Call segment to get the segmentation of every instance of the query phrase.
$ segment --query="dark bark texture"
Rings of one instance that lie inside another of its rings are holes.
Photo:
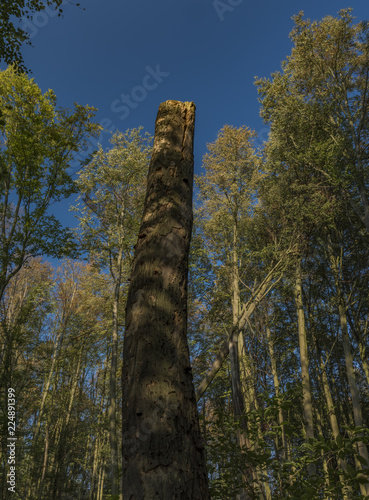
[[[135,252],[126,310],[126,326],[123,359],[123,500],[209,500],[203,441],[200,432],[187,340],[187,297],[188,257],[192,225],[193,145],[195,104],[186,102],[168,101],[160,105],[156,122],[154,143],[148,178],[148,184],[143,216]]]

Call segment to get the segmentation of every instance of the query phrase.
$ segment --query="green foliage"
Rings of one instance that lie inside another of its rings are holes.
[[[33,14],[43,11],[46,6],[50,6],[58,12],[59,17],[62,13],[61,5],[64,0],[8,0],[0,2],[0,61],[4,61],[8,64],[16,63],[18,67],[24,70],[24,62],[20,50],[23,43],[30,45],[29,33],[18,24],[22,18],[31,19]]]
[[[264,406],[245,415],[248,427],[247,434],[250,442],[255,444],[251,449],[240,449],[235,438],[236,434],[242,427],[241,423],[236,421],[226,408],[217,407],[212,415],[211,423],[207,436],[207,447],[208,469],[210,477],[212,498],[217,499],[236,498],[241,488],[245,488],[245,481],[250,498],[260,498],[261,485],[252,475],[252,471],[258,470],[262,471],[261,478],[265,478],[271,484],[273,500],[287,499],[292,500],[306,499],[317,500],[323,498],[342,499],[342,479],[346,486],[350,487],[352,492],[350,499],[363,498],[359,493],[360,483],[365,484],[369,479],[369,471],[355,469],[353,457],[366,467],[366,463],[358,453],[357,446],[358,441],[369,446],[369,430],[365,427],[346,427],[344,436],[339,436],[337,440],[321,436],[306,443],[299,441],[296,427],[284,422],[283,424],[287,438],[296,443],[293,448],[293,453],[290,457],[281,459],[278,443],[281,439],[281,425],[276,424],[279,408],[287,412],[293,409],[294,402],[285,396],[269,398],[265,395]],[[308,474],[308,463],[316,463],[318,472],[313,477]],[[347,460],[347,472],[343,472],[338,466],[338,459]],[[328,461],[328,474],[324,473],[322,465],[323,456]],[[245,475],[245,471],[249,471],[250,476]]]
[[[226,125],[219,132],[216,141],[207,145],[208,150],[203,159],[204,175],[196,177],[196,184],[199,188],[197,222],[204,232],[206,246],[210,256],[214,255],[215,260],[222,259],[224,263],[230,261],[233,247],[233,225],[237,226],[237,244],[241,246],[240,237],[244,234],[247,223],[255,208],[258,183],[262,175],[259,170],[260,164],[260,158],[257,154],[252,141],[255,136],[255,132],[245,127],[238,128]]]
[[[368,147],[369,133],[369,119],[366,111],[368,99],[369,45],[369,26],[364,22],[354,25],[350,8],[339,12],[339,19],[328,16],[318,23],[303,19],[303,12],[294,17],[295,26],[290,36],[294,44],[291,54],[282,64],[282,72],[273,73],[271,79],[260,79],[256,81],[262,102],[261,116],[271,125],[271,135],[265,149],[270,169],[278,175],[291,169],[296,177],[292,182],[305,185],[304,192],[299,194],[300,202],[299,212],[312,221],[320,219],[317,212],[311,213],[313,208],[320,206],[328,224],[340,201],[349,203],[354,212],[365,224],[368,232],[369,222],[364,215],[368,208],[368,196],[367,187],[369,172],[366,151]],[[318,205],[315,198],[321,198]]]
[[[3,251],[0,266],[0,296],[11,277],[15,275],[30,256],[45,255],[56,257],[70,254],[74,249],[72,236],[69,230],[62,227],[58,220],[48,212],[50,205],[74,193],[76,189],[68,170],[75,153],[87,145],[86,141],[88,136],[97,132],[98,126],[90,122],[95,108],[75,105],[75,110],[71,112],[56,107],[56,97],[53,91],[49,90],[43,94],[35,82],[24,74],[17,72],[14,67],[10,67],[0,73],[0,108],[2,112],[3,122],[0,132],[0,180],[1,244]]]
[[[106,151],[101,148],[93,155],[90,161],[80,173],[76,182],[82,202],[70,209],[79,212],[78,218],[80,225],[79,231],[82,248],[89,256],[96,265],[102,268],[110,268],[110,272],[114,275],[117,271],[119,256],[124,255],[128,266],[132,255],[132,249],[137,236],[143,205],[148,168],[151,152],[152,139],[148,133],[142,133],[142,127],[122,133],[118,132],[114,134],[111,140],[112,147]]]
[[[86,471],[86,452],[93,452],[95,443],[100,442],[108,424],[105,412],[107,401],[106,359],[110,349],[111,311],[111,287],[105,275],[99,275],[92,266],[69,261],[65,262],[56,270],[38,260],[31,260],[29,265],[23,268],[10,283],[6,290],[4,300],[6,319],[0,325],[0,356],[5,361],[0,367],[0,396],[5,401],[5,389],[10,386],[15,389],[17,422],[17,451],[19,471],[18,491],[24,498],[31,488],[31,497],[50,498],[55,486],[61,491],[77,498],[82,498],[80,482],[81,477],[89,477],[90,472]],[[7,467],[3,466],[7,455],[0,455],[1,469],[0,493],[5,499],[6,477]],[[6,446],[6,407],[2,406],[0,414],[2,446]],[[47,439],[49,448],[48,469],[44,482],[40,482],[44,460],[45,443]],[[4,343],[14,353],[11,362],[11,378],[5,377],[7,369],[7,354],[3,349]],[[58,464],[58,474],[51,470],[55,459]],[[76,477],[70,481],[71,470]],[[106,450],[101,445],[101,454]]]
[[[296,500],[300,498],[306,499],[333,498],[342,498],[342,485],[352,488],[351,499],[364,498],[359,493],[360,483],[365,484],[369,481],[369,471],[357,470],[352,465],[353,457],[365,466],[367,465],[358,452],[356,444],[360,441],[369,445],[369,432],[367,428],[352,427],[346,429],[346,437],[338,436],[337,440],[324,438],[320,436],[316,439],[312,439],[302,445],[296,450],[298,458],[281,465],[280,473],[287,483],[289,471],[293,468],[294,472],[292,484],[287,485],[285,489],[277,493],[275,498],[285,498]],[[307,476],[306,469],[309,462],[315,462],[321,472],[313,476]],[[338,468],[338,458],[347,461],[347,473]],[[323,456],[328,460],[328,473],[322,473],[321,460]]]
[[[260,283],[272,275],[264,296],[259,298],[239,333],[241,383],[246,410],[235,420],[230,365],[225,361],[199,404],[206,449],[212,499],[237,499],[242,489],[254,500],[366,499],[363,486],[369,484],[368,465],[362,448],[369,445],[369,433],[366,420],[369,410],[368,318],[369,310],[368,235],[362,226],[369,177],[368,160],[368,24],[354,25],[350,10],[344,10],[337,19],[329,16],[318,22],[304,21],[302,13],[295,17],[292,55],[283,63],[282,72],[258,82],[264,119],[271,124],[271,139],[265,144],[263,160],[253,147],[254,133],[246,127],[223,127],[204,159],[204,175],[197,178],[198,196],[190,261],[189,305],[189,344],[196,385],[206,375],[218,350],[233,326],[232,303],[238,293],[241,310],[254,299]],[[98,126],[91,124],[92,108],[77,106],[73,112],[57,109],[53,91],[42,93],[33,80],[11,68],[0,74],[0,207],[2,234],[0,328],[0,392],[12,383],[17,393],[18,431],[17,463],[19,495],[43,499],[56,497],[93,498],[101,488],[103,498],[112,498],[109,437],[109,373],[113,356],[113,303],[128,280],[132,254],[141,217],[152,139],[139,128],[113,135],[109,151],[101,148],[85,163],[75,184],[67,172],[72,158]],[[302,413],[302,383],[295,301],[292,292],[295,259],[301,260],[303,304],[306,324],[315,438],[307,440]],[[78,212],[80,251],[92,264],[67,262],[56,272],[31,256],[43,254],[59,257],[73,251],[72,237],[47,210],[50,204],[78,191],[81,204],[73,209]],[[350,386],[347,379],[349,358],[344,351],[337,305],[344,304],[352,369]],[[2,446],[6,450],[6,415],[0,407]],[[6,470],[3,466],[0,496],[5,494]],[[361,410],[364,425],[355,427],[352,423]],[[356,383],[359,402],[354,405],[351,388]],[[119,336],[117,373],[121,367],[121,340]],[[115,315],[123,318],[124,295]],[[121,386],[117,384],[117,407],[121,407]],[[118,442],[121,438],[120,412],[117,412]],[[312,476],[309,464],[315,464],[317,473]],[[239,436],[245,437],[246,445],[241,448]],[[5,466],[6,456],[0,454],[0,462]]]

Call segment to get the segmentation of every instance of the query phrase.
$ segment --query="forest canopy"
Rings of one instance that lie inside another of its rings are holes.
[[[316,22],[306,18],[302,12],[295,16],[291,38],[293,48],[279,70],[267,78],[256,78],[262,117],[271,132],[262,147],[256,147],[256,132],[246,126],[223,125],[203,156],[201,174],[195,177],[194,221],[189,264],[188,309],[188,342],[212,499],[308,500],[369,498],[368,420],[369,408],[369,23],[355,23],[350,8]],[[34,80],[12,65],[0,73],[0,229],[1,233],[0,280],[0,400],[6,401],[8,387],[14,388],[17,404],[17,490],[24,499],[119,499],[123,447],[129,446],[122,428],[122,361],[126,303],[133,256],[145,199],[147,174],[152,148],[152,137],[140,127],[113,134],[108,148],[98,147],[81,166],[74,177],[69,166],[100,128],[93,120],[95,108],[78,105],[72,110],[58,108],[54,91],[42,92]],[[2,28],[6,32],[0,55],[7,62],[18,60],[23,34],[9,24],[10,16],[42,9],[42,2],[18,2],[0,8]],[[49,210],[51,203],[73,195],[78,198],[70,208],[76,215],[76,228],[68,229]],[[0,496],[7,500],[7,416],[4,405],[0,408],[2,478]],[[141,440],[155,440],[151,426],[143,426]],[[171,408],[161,407],[157,418],[164,418]],[[59,259],[56,266],[47,259]]]

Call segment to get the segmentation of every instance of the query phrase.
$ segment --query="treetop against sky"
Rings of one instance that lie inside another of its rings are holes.
[[[124,492],[137,498],[208,498],[206,481],[208,477],[211,499],[254,498],[277,500],[369,498],[368,362],[369,136],[369,27],[363,5],[310,4],[303,15],[301,2],[252,5],[243,0],[199,0],[175,5],[165,1],[159,5],[90,2],[81,8],[66,1],[45,2],[49,6],[20,21],[35,46],[24,50],[24,66],[33,71],[33,78],[11,66],[0,73],[0,205],[1,219],[0,300],[0,398],[9,404],[0,408],[0,451],[6,448],[7,430],[15,441],[17,473],[11,468],[10,482],[22,498],[118,498],[122,472]],[[0,54],[7,63],[6,45],[14,33],[3,28],[12,19],[2,15]],[[192,212],[193,147],[196,127],[196,199]],[[20,9],[39,5],[44,0],[9,0]],[[7,470],[2,466],[0,497],[7,499]],[[77,226],[68,209],[75,211],[79,222],[78,235],[60,225]],[[55,3],[66,13],[61,23],[49,5]],[[160,101],[154,145],[151,149],[155,115]],[[89,263],[67,260],[62,257],[89,258]],[[54,257],[55,268],[40,258]],[[0,453],[1,465],[7,462],[6,453]],[[0,12],[10,12],[10,2]],[[194,126],[195,104],[199,116]]]
[[[293,26],[292,16],[303,10],[306,17],[318,20],[327,15],[336,16],[339,10],[351,6],[357,22],[367,17],[367,2],[363,0],[342,1],[330,0],[323,3],[318,1],[292,0],[277,3],[270,0],[256,3],[245,0],[188,0],[181,2],[162,1],[158,4],[143,0],[130,3],[111,0],[107,5],[95,0],[76,2],[64,0],[60,5],[62,16],[50,5],[30,19],[24,17],[19,26],[27,32],[32,46],[23,45],[22,52],[25,64],[43,91],[54,89],[60,106],[72,108],[74,102],[98,108],[96,118],[105,129],[97,140],[107,147],[111,132],[142,126],[150,133],[154,134],[154,121],[159,104],[169,99],[195,102],[197,110],[194,151],[195,157],[195,174],[200,172],[202,157],[206,150],[206,144],[214,141],[219,130],[226,124],[237,126],[245,125],[257,131],[256,143],[260,144],[267,139],[269,129],[260,118],[254,76],[265,77],[280,69],[281,62],[291,51],[292,43],[288,36]],[[55,206],[55,211],[62,212],[66,224],[74,225],[74,217],[67,212],[68,202]],[[91,143],[90,152],[97,147]]]

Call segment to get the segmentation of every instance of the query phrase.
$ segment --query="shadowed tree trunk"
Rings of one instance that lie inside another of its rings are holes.
[[[112,494],[113,500],[117,500],[119,497],[119,481],[118,458],[118,445],[117,436],[116,413],[117,387],[116,383],[117,367],[118,341],[119,330],[118,319],[118,308],[119,304],[122,270],[122,261],[123,259],[122,252],[120,252],[117,261],[117,270],[114,288],[113,316],[112,349],[109,388],[109,408],[108,412],[109,418],[109,440],[111,456],[111,467],[110,465],[111,474]]]
[[[126,309],[126,327],[123,357],[123,484],[124,500],[171,500],[175,498],[186,500],[209,500],[203,441],[200,432],[187,340],[187,291],[188,257],[192,225],[193,143],[195,108],[194,104],[168,101],[160,105],[156,123],[153,151],[149,170],[147,191],[142,221],[135,253]]]
[[[299,262],[296,268],[296,278],[294,290],[295,301],[297,313],[298,325],[299,346],[300,350],[301,375],[302,381],[303,411],[306,440],[314,439],[314,429],[313,412],[312,397],[309,370],[309,362],[307,338],[305,319],[302,294],[302,274],[301,263]],[[310,476],[316,473],[316,468],[314,463],[310,463],[307,468]]]
[[[342,260],[342,248],[339,248],[339,255],[335,256],[332,242],[328,241],[328,253],[334,278],[336,290],[336,298],[342,335],[343,346],[346,368],[347,378],[351,396],[352,406],[355,426],[360,427],[364,426],[361,407],[359,389],[356,380],[354,360],[354,356],[351,350],[351,345],[347,322],[347,307],[345,302],[344,293],[341,287],[342,277],[341,271],[343,263]],[[357,442],[358,453],[366,463],[366,466],[361,462],[356,464],[367,473],[367,467],[369,460],[367,446],[362,441]],[[360,491],[363,496],[369,494],[369,483],[360,483]]]
[[[238,444],[242,450],[250,449],[250,441],[247,437],[247,423],[245,415],[245,405],[244,396],[242,388],[240,364],[243,354],[243,337],[241,329],[239,327],[239,322],[241,307],[239,284],[238,256],[237,251],[237,224],[234,220],[233,231],[233,261],[231,283],[232,299],[233,333],[229,343],[229,349],[231,373],[231,378],[232,398],[235,418],[241,423],[236,436]],[[249,500],[250,497],[245,488],[242,488],[237,496],[237,500]],[[244,470],[245,483],[252,483],[252,471]]]

